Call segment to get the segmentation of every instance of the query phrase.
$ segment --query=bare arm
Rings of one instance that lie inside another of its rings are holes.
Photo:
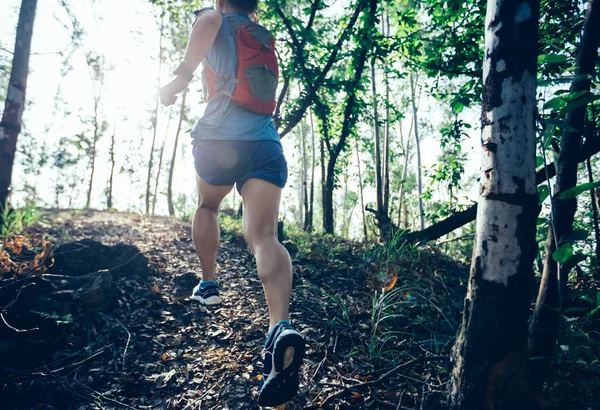
[[[219,30],[222,24],[222,17],[220,13],[214,10],[207,10],[198,15],[197,20],[192,30],[183,62],[183,65],[192,73],[196,70],[212,46]],[[164,105],[171,105],[175,103],[176,99],[176,95],[185,89],[189,82],[186,78],[181,75],[177,75],[177,77],[160,89],[161,101]]]

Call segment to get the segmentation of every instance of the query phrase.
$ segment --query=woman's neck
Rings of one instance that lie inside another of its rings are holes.
[[[226,4],[223,8],[222,12],[225,13],[237,13],[245,15],[247,15],[247,13],[244,13],[232,7],[228,4]]]

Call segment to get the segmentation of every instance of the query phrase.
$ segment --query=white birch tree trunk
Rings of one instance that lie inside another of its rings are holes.
[[[474,250],[462,324],[453,353],[455,366],[452,374],[449,399],[450,409],[517,409],[534,408],[525,394],[528,388],[520,386],[521,391],[511,390],[511,380],[502,380],[503,374],[527,381],[527,321],[532,293],[533,275],[533,262],[536,251],[537,196],[535,174],[535,132],[537,43],[539,0],[488,0],[483,75],[482,134],[481,139],[483,160]]]

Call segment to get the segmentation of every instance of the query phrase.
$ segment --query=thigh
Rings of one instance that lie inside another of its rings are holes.
[[[240,156],[243,157],[243,168],[236,181],[237,190],[241,193],[246,182],[251,179],[258,179],[269,182],[280,188],[284,188],[286,184],[288,175],[288,168],[281,144],[276,141],[267,140],[263,141],[255,141],[245,142],[247,148],[243,150],[245,157],[240,151]]]
[[[204,180],[201,177],[197,176],[198,204],[198,206],[205,207],[212,209],[217,210],[225,196],[227,196],[232,189],[234,185],[222,186],[214,186],[209,184]]]
[[[277,236],[277,222],[279,211],[282,189],[276,185],[267,181],[261,179],[251,178],[246,181],[242,188],[241,193],[244,205],[243,220],[243,224],[244,232],[249,240],[258,236],[263,237],[269,235]]]
[[[214,186],[230,186],[234,184],[240,172],[241,163],[238,152],[231,142],[219,140],[203,140],[195,143],[193,151],[196,173],[200,177],[208,184]]]

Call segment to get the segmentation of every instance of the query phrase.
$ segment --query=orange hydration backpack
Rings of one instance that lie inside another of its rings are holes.
[[[227,78],[215,72],[205,59],[203,73],[205,96],[206,103],[218,95],[226,95],[231,97],[233,101],[249,111],[265,115],[272,115],[276,106],[276,92],[279,74],[278,63],[275,51],[275,40],[272,34],[264,27],[250,20],[242,21],[234,16],[223,16],[231,28],[234,39],[237,58],[237,78]],[[223,84],[222,80],[234,82],[235,86],[233,94],[219,88],[217,84]]]

